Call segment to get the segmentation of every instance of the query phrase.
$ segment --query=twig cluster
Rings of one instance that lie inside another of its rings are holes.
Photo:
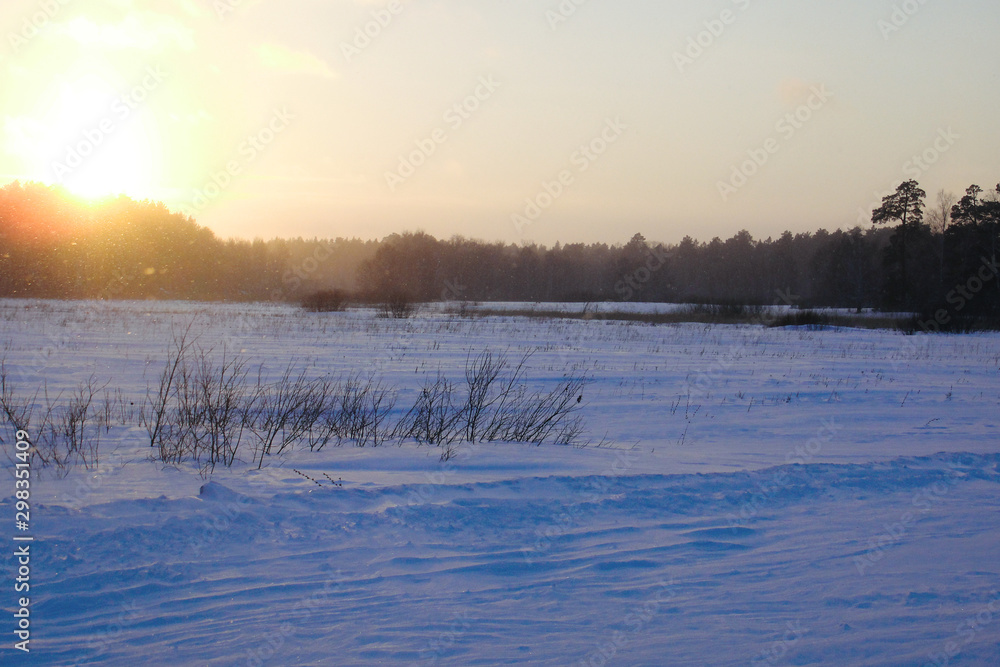
[[[547,393],[530,393],[523,381],[530,353],[526,353],[516,365],[511,365],[506,355],[487,350],[474,357],[470,354],[466,361],[464,387],[459,387],[440,374],[424,383],[414,405],[397,424],[394,436],[443,447],[442,460],[449,460],[455,454],[455,445],[462,442],[487,442],[502,441],[541,444],[547,441],[572,445],[583,431],[581,419],[575,414],[580,406],[585,380],[578,378],[565,378]]]
[[[33,465],[43,469],[52,467],[59,477],[65,476],[75,465],[82,465],[89,470],[99,466],[99,449],[102,424],[106,425],[112,411],[113,400],[107,394],[103,411],[97,409],[94,396],[104,387],[98,386],[94,377],[88,378],[65,398],[62,393],[51,397],[45,385],[29,397],[17,396],[4,360],[0,360],[0,410],[14,428],[32,434],[31,460]]]
[[[452,459],[460,442],[574,443],[583,431],[579,411],[585,380],[565,377],[547,392],[530,392],[524,381],[530,352],[512,365],[505,354],[487,351],[467,356],[463,382],[453,382],[440,373],[424,382],[409,410],[395,412],[399,392],[375,378],[354,374],[338,379],[325,374],[315,377],[291,363],[271,382],[262,363],[253,373],[245,357],[196,345],[186,331],[172,337],[165,364],[138,407],[119,390],[105,392],[101,406],[95,398],[103,388],[91,377],[68,396],[50,397],[44,388],[31,397],[18,397],[4,365],[0,359],[0,409],[15,428],[37,434],[34,455],[42,468],[54,466],[61,475],[78,463],[89,469],[98,465],[101,434],[116,426],[143,428],[155,460],[172,465],[194,462],[204,474],[246,459],[261,468],[268,457],[280,456],[300,442],[317,452],[329,444],[377,447],[390,439],[442,447],[441,460]]]

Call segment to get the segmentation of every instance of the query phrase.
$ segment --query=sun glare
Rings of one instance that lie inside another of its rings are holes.
[[[125,194],[137,198],[146,197],[151,189],[154,167],[148,140],[141,131],[122,131],[121,135],[110,139],[84,164],[65,176],[61,182],[68,190],[82,196],[93,198],[109,195]]]
[[[156,128],[153,114],[128,96],[119,95],[98,76],[88,75],[78,80],[61,84],[39,112],[31,133],[33,140],[23,146],[25,162],[34,165],[32,179],[63,186],[69,191],[86,198],[98,198],[110,195],[125,194],[134,198],[152,197],[159,172]]]

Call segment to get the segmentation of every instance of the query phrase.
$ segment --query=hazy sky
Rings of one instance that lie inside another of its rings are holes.
[[[348,236],[376,238],[404,229],[513,242],[626,242],[636,230],[653,240],[725,237],[745,227],[756,237],[858,224],[889,188],[915,177],[932,197],[940,188],[960,193],[973,182],[991,190],[1000,178],[1000,86],[1000,6],[988,0],[721,0],[690,2],[631,0],[382,1],[352,0],[4,0],[0,14],[0,183],[14,179],[59,182],[88,196],[120,191],[185,210],[222,236]]]

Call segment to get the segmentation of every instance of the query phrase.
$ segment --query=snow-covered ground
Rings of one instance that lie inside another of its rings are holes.
[[[258,469],[244,462],[206,478],[193,466],[154,463],[141,428],[108,433],[97,470],[74,469],[62,480],[46,470],[31,485],[31,654],[14,650],[16,559],[5,559],[3,664],[74,665],[497,665],[1000,665],[1000,335],[904,336],[895,332],[692,325],[654,326],[616,322],[495,317],[463,319],[428,310],[407,321],[376,319],[371,311],[317,315],[282,306],[0,301],[0,340],[10,375],[25,392],[45,382],[52,396],[92,376],[140,402],[162,368],[171,335],[190,325],[200,344],[226,348],[278,372],[291,361],[316,373],[372,372],[400,391],[400,412],[425,377],[439,372],[458,380],[468,355],[485,349],[534,352],[527,378],[542,388],[569,374],[588,378],[581,405],[589,447],[465,444],[453,460],[441,463],[438,449],[414,444],[294,450]],[[13,475],[0,488],[11,554],[15,548]],[[2,437],[10,454],[14,438],[7,423]]]

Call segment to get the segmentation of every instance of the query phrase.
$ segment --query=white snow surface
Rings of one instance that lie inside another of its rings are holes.
[[[14,650],[15,559],[4,559],[2,665],[1000,665],[1000,335],[909,336],[887,331],[688,325],[655,326],[618,322],[493,317],[466,319],[427,310],[410,320],[380,320],[369,310],[313,315],[287,306],[126,302],[0,301],[0,338],[13,380],[29,394],[43,382],[53,396],[92,376],[140,402],[162,368],[172,334],[190,326],[200,345],[236,352],[278,374],[290,361],[318,373],[372,372],[401,391],[396,411],[406,410],[422,379],[439,371],[458,382],[467,356],[488,348],[515,357],[532,350],[527,379],[543,390],[568,374],[588,378],[581,405],[588,445],[462,444],[455,459],[442,463],[439,449],[411,443],[295,449],[256,468],[245,461],[207,476],[194,466],[154,463],[145,432],[137,428],[108,432],[97,469],[76,468],[62,479],[45,469],[31,481],[31,653]],[[14,478],[7,474],[0,490],[10,553],[14,548]],[[5,452],[11,454],[12,426],[4,423]]]

